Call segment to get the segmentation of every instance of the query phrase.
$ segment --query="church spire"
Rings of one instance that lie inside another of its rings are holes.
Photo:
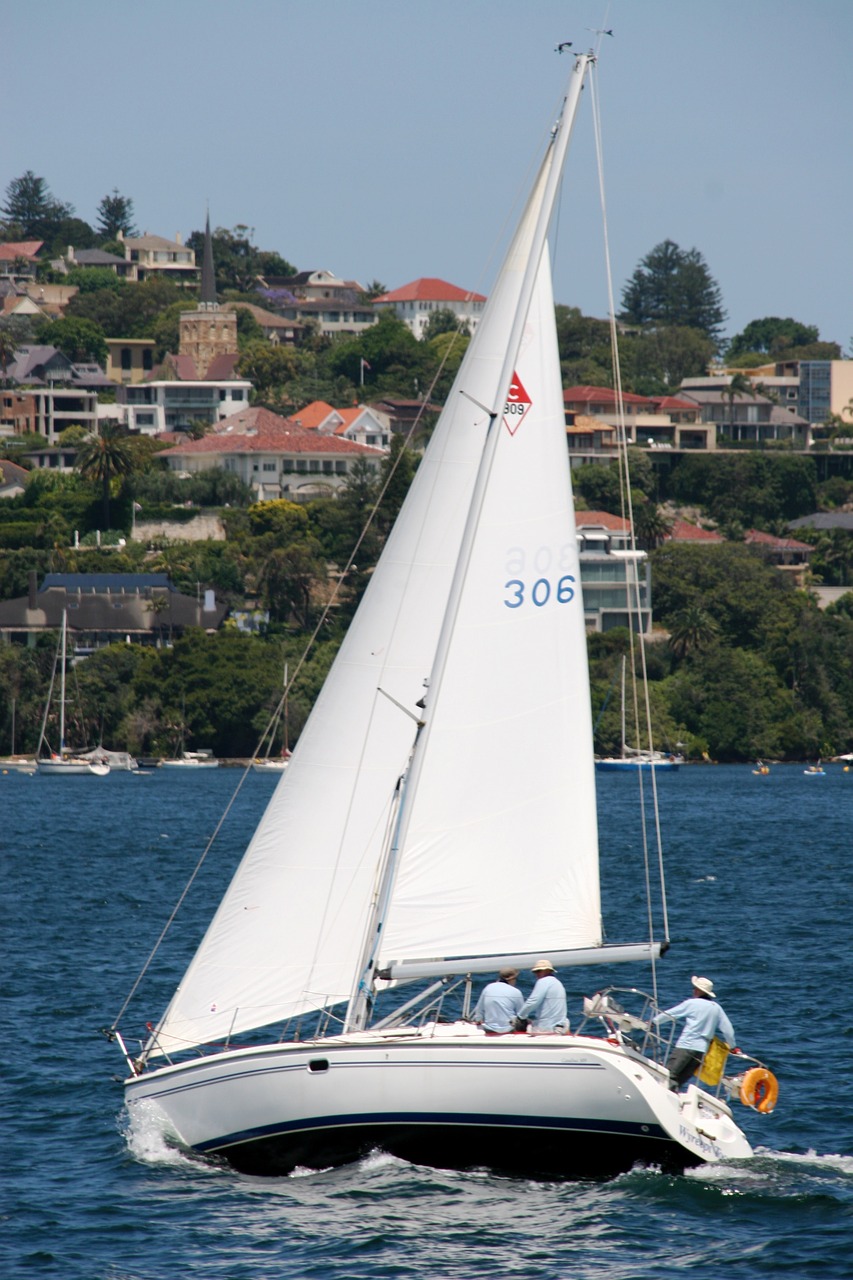
[[[206,222],[201,279],[200,304],[200,309],[205,310],[219,309],[216,292],[212,242],[210,227],[209,210],[208,210]]]

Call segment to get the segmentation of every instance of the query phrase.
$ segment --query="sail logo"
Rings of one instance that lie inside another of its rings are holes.
[[[515,434],[531,407],[532,402],[517,374],[514,372],[510,385],[505,406],[503,421],[511,435]]]

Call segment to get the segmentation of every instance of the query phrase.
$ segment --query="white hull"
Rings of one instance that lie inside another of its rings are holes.
[[[678,770],[681,762],[681,758],[651,757],[620,757],[616,758],[604,758],[596,760],[595,764],[597,771],[616,771],[635,772],[638,768],[642,770],[649,770],[653,769],[657,772]]]
[[[299,1166],[320,1168],[348,1163],[377,1148],[415,1162],[441,1167],[482,1167],[536,1177],[610,1176],[642,1162],[677,1170],[706,1161],[750,1157],[751,1149],[726,1104],[692,1086],[684,1095],[669,1092],[667,1072],[637,1054],[602,1039],[579,1036],[488,1036],[465,1023],[417,1030],[373,1031],[309,1042],[277,1044],[228,1052],[132,1077],[125,1086],[130,1117],[156,1118],[168,1138],[196,1152],[221,1158],[246,1173],[282,1175]]]
[[[268,760],[253,761],[252,770],[261,773],[279,773],[283,772],[288,768],[289,760],[285,759],[266,759]]]
[[[219,760],[164,759],[159,767],[172,769],[177,768],[193,770],[219,768]]]
[[[37,774],[51,776],[79,776],[88,775],[102,777],[107,776],[110,772],[110,766],[92,763],[88,761],[71,759],[58,760],[38,760],[37,765]]]

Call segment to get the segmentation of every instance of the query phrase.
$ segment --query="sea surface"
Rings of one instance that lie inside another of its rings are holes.
[[[297,1277],[343,1280],[509,1277],[515,1280],[650,1280],[654,1277],[729,1280],[792,1276],[839,1280],[853,1276],[853,964],[853,774],[835,763],[824,778],[807,777],[800,766],[776,766],[763,778],[745,766],[687,767],[658,779],[672,946],[656,973],[661,1000],[671,1004],[688,994],[691,974],[711,976],[743,1048],[768,1062],[781,1082],[778,1108],[766,1117],[739,1106],[736,1115],[757,1152],[750,1162],[703,1167],[679,1178],[642,1167],[608,1182],[544,1183],[418,1167],[378,1154],[345,1169],[265,1181],[246,1177],[167,1150],[156,1133],[129,1132],[122,1106],[120,1053],[98,1033],[117,1016],[241,777],[236,770],[62,779],[0,774],[0,855],[2,859],[2,944],[0,1276],[93,1280],[262,1280]],[[141,983],[128,1030],[131,1035],[161,1013],[276,783],[252,773],[247,777],[177,918],[177,925]],[[613,941],[643,937],[642,904],[636,885],[643,844],[636,820],[637,779],[613,773],[598,776],[605,922]],[[606,982],[650,987],[647,970],[563,972],[575,1021],[582,997]]]

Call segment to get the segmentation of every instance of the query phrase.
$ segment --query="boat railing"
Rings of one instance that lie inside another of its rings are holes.
[[[675,1019],[668,1018],[651,994],[635,988],[609,987],[584,1000],[584,1016],[578,1028],[578,1034],[590,1034],[591,1028],[597,1026],[603,1030],[607,1039],[634,1051],[663,1068],[672,1051],[678,1027]],[[711,1081],[706,1075],[698,1076],[699,1087],[712,1096],[744,1099],[743,1094],[744,1081],[753,1066],[766,1072],[766,1063],[742,1050],[722,1055],[719,1070]],[[737,1075],[725,1075],[726,1068],[737,1063]],[[640,1011],[635,1014],[626,1009],[625,1004],[631,1004]],[[660,1015],[664,1015],[659,1023],[654,1020]]]

